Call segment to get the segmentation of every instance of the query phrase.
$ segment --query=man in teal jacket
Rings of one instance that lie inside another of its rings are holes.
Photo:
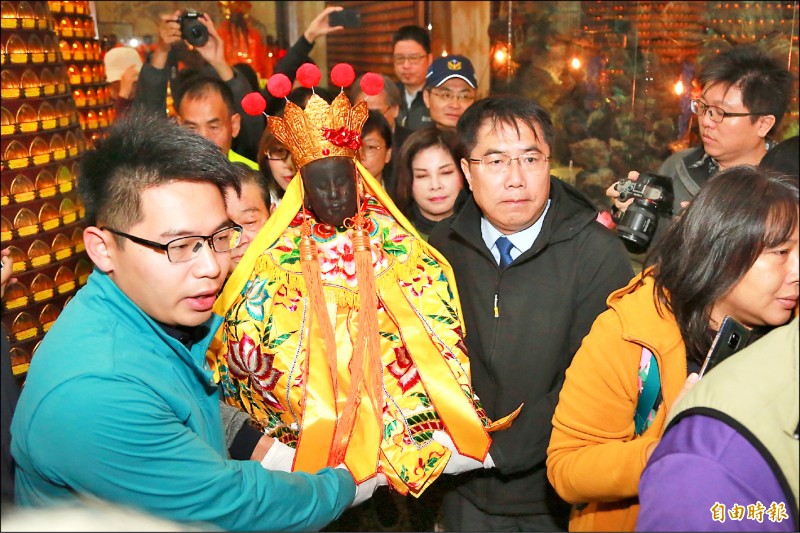
[[[198,523],[227,530],[316,530],[338,517],[349,505],[365,500],[376,486],[362,483],[358,491],[348,470],[325,468],[314,475],[267,470],[278,463],[268,457],[288,452],[266,436],[259,448],[265,460],[236,461],[227,459],[220,413],[220,394],[204,354],[222,318],[212,315],[212,306],[228,272],[231,248],[237,245],[241,229],[227,218],[223,196],[227,187],[239,190],[239,172],[211,142],[161,118],[131,116],[116,124],[83,159],[78,188],[86,208],[85,248],[96,266],[87,283],[70,301],[36,352],[12,424],[12,452],[17,462],[16,504],[23,506],[43,506],[88,495],[179,522]]]

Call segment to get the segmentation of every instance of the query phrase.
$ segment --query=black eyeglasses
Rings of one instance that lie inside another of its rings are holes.
[[[175,239],[164,244],[137,237],[108,227],[101,227],[100,230],[106,230],[114,234],[128,239],[138,244],[157,250],[165,251],[170,262],[177,263],[190,261],[198,256],[204,242],[208,242],[212,250],[217,253],[225,253],[238,246],[242,232],[242,226],[235,224],[221,229],[208,236],[188,236]]]
[[[266,155],[269,160],[276,160],[285,161],[291,154],[287,149],[283,148],[272,148],[267,151]]]
[[[750,112],[746,113],[728,112],[717,106],[709,105],[699,99],[692,99],[690,103],[690,108],[691,112],[699,116],[703,116],[707,113],[710,119],[716,123],[720,123],[727,117],[760,116],[768,115],[772,113],[766,113]]]

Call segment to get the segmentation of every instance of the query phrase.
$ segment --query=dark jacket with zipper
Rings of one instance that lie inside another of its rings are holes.
[[[443,254],[453,267],[464,315],[466,339],[474,387],[490,419],[498,419],[524,404],[520,414],[509,429],[492,434],[493,441],[489,451],[497,468],[457,476],[458,491],[484,512],[495,514],[534,514],[550,512],[555,501],[559,514],[568,512],[549,485],[545,467],[546,451],[552,428],[551,421],[567,368],[596,317],[606,309],[606,299],[611,292],[626,285],[633,275],[626,250],[617,236],[595,220],[597,213],[591,202],[575,188],[551,176],[550,205],[541,232],[532,246],[502,272],[482,239],[480,224],[481,212],[471,196],[460,212],[433,227],[429,242]]]

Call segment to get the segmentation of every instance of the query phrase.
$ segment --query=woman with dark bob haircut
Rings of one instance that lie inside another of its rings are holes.
[[[567,371],[555,412],[547,461],[548,477],[560,496],[574,505],[570,527],[577,530],[634,530],[638,511],[638,484],[645,465],[662,436],[670,408],[698,380],[697,374],[724,316],[730,316],[752,332],[750,343],[775,327],[786,324],[798,310],[798,223],[799,211],[798,178],[749,166],[728,168],[708,181],[647,259],[652,266],[608,298],[609,309],[597,318]]]

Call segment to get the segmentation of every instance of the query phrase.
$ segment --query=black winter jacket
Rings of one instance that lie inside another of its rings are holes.
[[[571,186],[551,176],[550,205],[540,234],[532,246],[502,272],[482,239],[480,226],[481,212],[471,196],[460,212],[435,226],[430,236],[429,243],[442,252],[453,267],[464,315],[466,338],[474,388],[491,419],[498,419],[524,404],[520,414],[509,429],[492,434],[490,453],[496,465],[495,469],[458,476],[458,490],[475,505],[486,512],[496,514],[534,514],[547,512],[554,493],[546,477],[545,458],[552,428],[551,421],[567,368],[596,317],[606,309],[606,298],[613,291],[627,284],[633,275],[626,250],[617,236],[595,220],[597,214],[591,201]]]
[[[406,90],[401,81],[396,83],[401,95],[400,110],[396,120],[396,124],[413,132],[425,127],[434,125],[430,116],[428,107],[425,105],[422,93],[423,89],[418,92],[409,107],[406,101]]]

